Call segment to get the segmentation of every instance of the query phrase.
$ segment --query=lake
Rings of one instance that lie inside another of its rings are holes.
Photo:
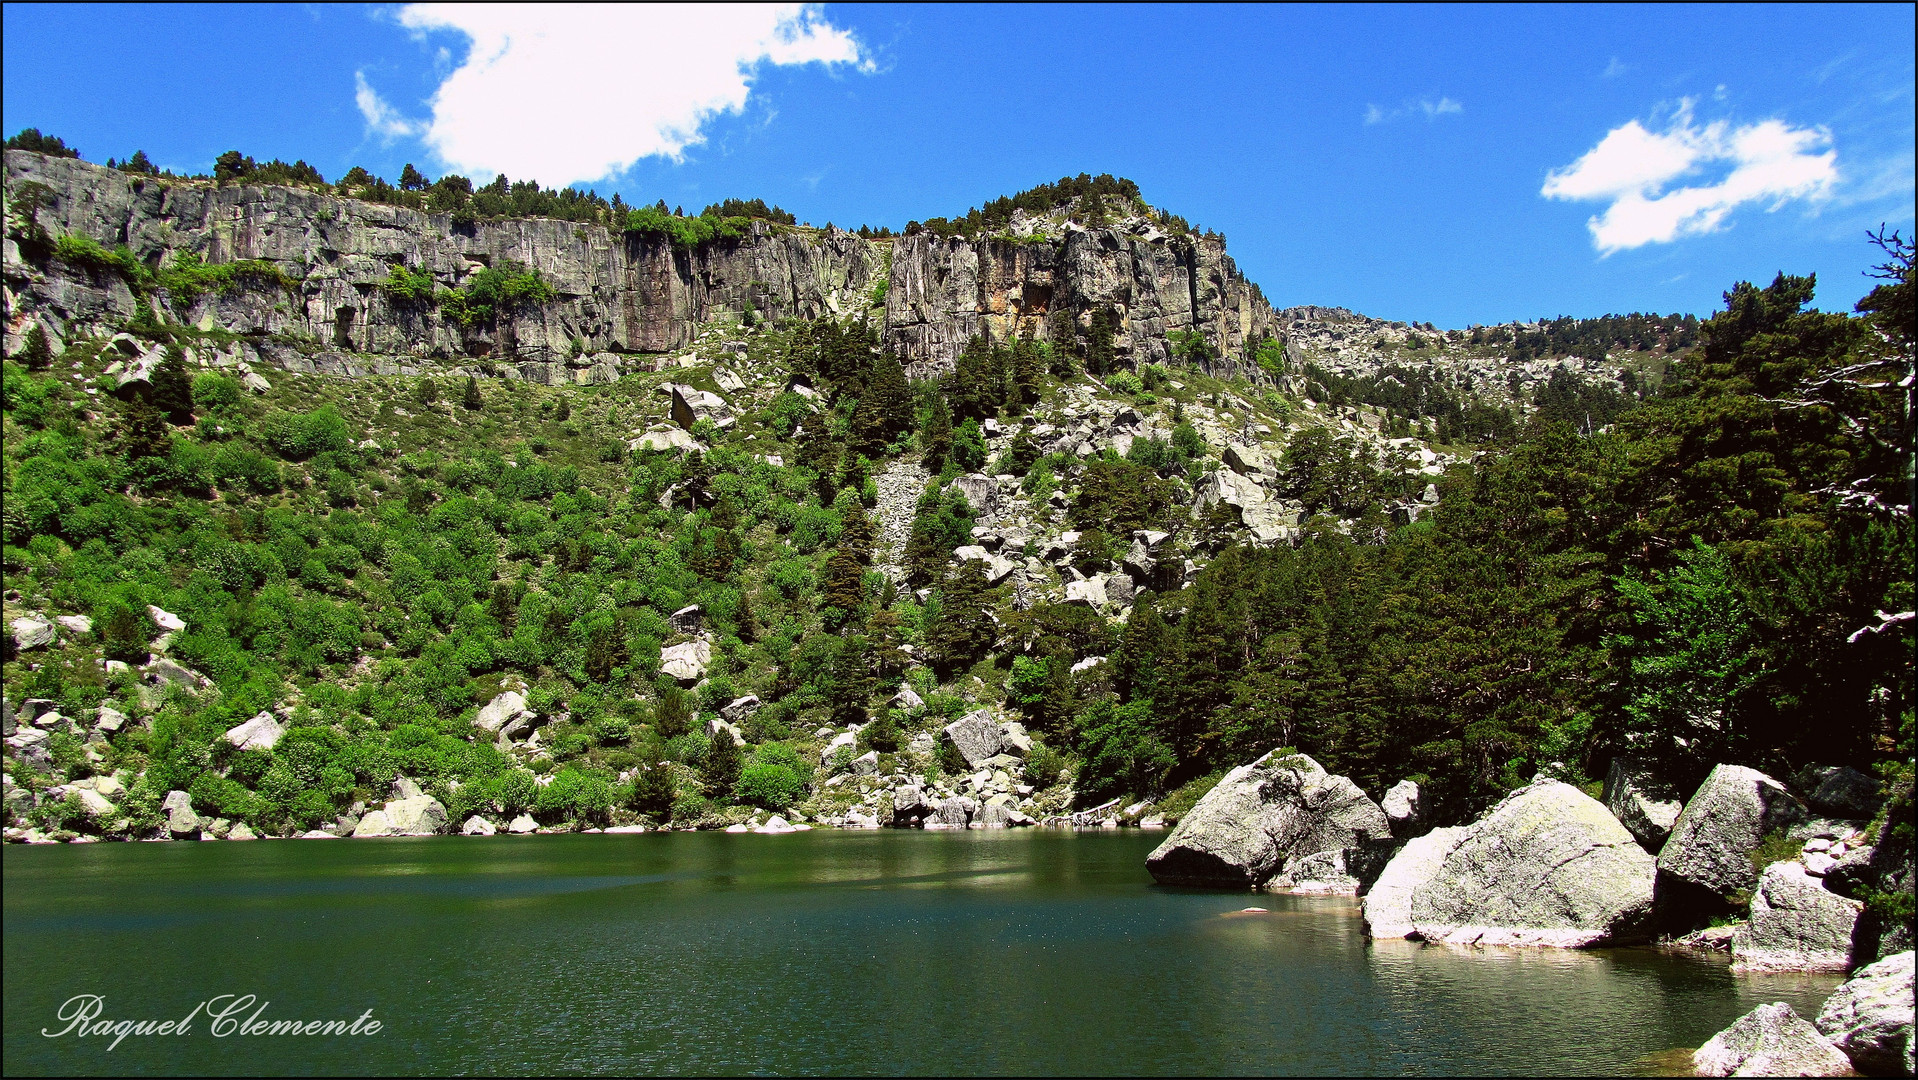
[[[1032,830],[945,833],[820,831],[783,836],[695,833],[5,847],[4,1065],[6,1073],[889,1073],[1624,1074],[1655,1071],[1759,1003],[1782,999],[1809,1015],[1841,980],[1836,976],[1732,977],[1724,962],[1644,948],[1588,951],[1463,949],[1365,941],[1356,900],[1167,889],[1152,884],[1143,859],[1165,833]],[[212,1036],[203,1011],[186,1036],[42,1037],[74,995],[101,995],[100,1020],[177,1020],[206,1000],[249,993],[266,1004],[259,1020],[379,1020],[377,1034]]]

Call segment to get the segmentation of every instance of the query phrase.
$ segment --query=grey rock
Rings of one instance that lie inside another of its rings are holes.
[[[83,812],[90,818],[107,818],[116,815],[119,809],[102,794],[90,788],[77,788],[73,793],[78,797]]]
[[[257,834],[244,822],[239,822],[232,826],[224,839],[231,841],[245,841],[257,839]]]
[[[998,754],[1003,744],[1001,729],[986,710],[976,710],[945,726],[943,733],[947,741],[956,748],[969,767],[977,768],[988,759]]]
[[[70,633],[77,635],[84,635],[92,631],[92,621],[90,617],[82,615],[58,616],[55,621]]]
[[[474,815],[464,823],[461,830],[463,835],[474,836],[494,836],[497,830],[493,824],[482,817]]]
[[[1683,803],[1677,794],[1658,780],[1650,762],[1622,754],[1613,758],[1605,779],[1602,800],[1607,808],[1646,849],[1655,853],[1662,848],[1683,809]]]
[[[507,827],[507,831],[516,834],[527,834],[535,832],[538,828],[537,822],[530,815],[522,814],[513,819]]]
[[[690,687],[704,677],[713,657],[710,643],[702,638],[663,649],[661,653],[661,672]]]
[[[1849,967],[1853,936],[1863,907],[1859,901],[1830,892],[1797,861],[1771,863],[1762,874],[1751,904],[1749,925],[1735,936],[1731,953],[1735,970],[1844,970]]]
[[[996,829],[1009,827],[1011,823],[1011,814],[1016,810],[996,796],[981,806],[970,824],[971,828]]]
[[[1390,826],[1382,810],[1346,777],[1330,775],[1309,756],[1296,754],[1278,756],[1276,750],[1247,765],[1236,767],[1197,803],[1147,861],[1148,870],[1160,883],[1255,888],[1286,869],[1291,861],[1320,852],[1369,847],[1391,842]]]
[[[741,725],[759,710],[762,701],[755,695],[748,695],[736,698],[720,709],[720,716],[732,725]]]
[[[878,751],[869,751],[853,759],[851,768],[855,776],[872,776],[878,773]]]
[[[1841,1076],[1851,1072],[1849,1060],[1785,1002],[1759,1006],[1716,1035],[1693,1055],[1693,1067],[1699,1076]]]
[[[157,686],[163,684],[181,686],[190,691],[197,692],[211,685],[210,681],[204,676],[170,659],[161,658],[142,665],[141,670],[148,680]]]
[[[648,450],[674,453],[680,456],[705,449],[704,445],[686,431],[677,427],[660,427],[648,431],[628,443],[630,450]]]
[[[1859,969],[1826,1001],[1816,1017],[1815,1027],[1847,1055],[1856,1070],[1867,1075],[1912,1075],[1914,1071],[1914,953],[1908,950]]]
[[[1411,911],[1413,891],[1429,883],[1439,872],[1444,861],[1467,831],[1465,827],[1437,828],[1411,840],[1396,852],[1366,892],[1361,905],[1367,936],[1378,939],[1411,937],[1414,932]]]
[[[820,757],[822,766],[830,766],[834,758],[842,747],[847,748],[856,748],[857,736],[855,732],[847,731],[834,736],[822,750]]]
[[[109,706],[101,706],[95,724],[96,730],[108,732],[116,732],[122,729],[127,721],[126,715],[120,711]]]
[[[744,746],[746,741],[738,726],[724,719],[714,717],[708,719],[706,726],[706,734],[709,739],[717,738],[723,733],[732,740],[735,746]]]
[[[1662,892],[1668,892],[1673,902],[1687,906],[1731,907],[1737,897],[1750,893],[1758,884],[1758,872],[1751,864],[1750,855],[1770,832],[1785,829],[1807,816],[1803,807],[1779,782],[1756,770],[1741,766],[1721,765],[1715,767],[1684,807],[1657,859]]]
[[[669,617],[668,621],[673,630],[680,633],[694,633],[702,629],[704,622],[704,611],[700,605],[695,604],[683,607],[673,612]]]
[[[167,831],[175,836],[186,836],[197,832],[201,826],[201,819],[192,809],[190,796],[186,791],[172,790],[163,799],[161,808],[166,820]]]
[[[485,706],[480,709],[473,723],[489,733],[497,733],[513,719],[529,712],[527,699],[519,691],[507,690],[497,695]]]
[[[249,720],[225,732],[224,737],[232,745],[241,749],[253,749],[272,750],[283,736],[286,729],[271,712],[263,710]]]
[[[1654,860],[1600,803],[1568,784],[1543,779],[1513,793],[1465,831],[1430,881],[1412,890],[1411,918],[1417,937],[1447,943],[1577,947],[1630,943],[1650,939],[1655,875]]]
[[[1400,840],[1407,840],[1417,835],[1423,823],[1423,816],[1419,786],[1414,781],[1408,779],[1400,781],[1387,791],[1380,803],[1389,823],[1394,837]]]
[[[390,801],[385,805],[384,812],[390,824],[393,835],[431,835],[443,830],[449,820],[445,806],[431,796],[422,795],[414,797]]]
[[[44,620],[28,617],[22,617],[11,620],[11,626],[16,648],[22,651],[45,647],[53,643],[55,639],[53,624]]]
[[[1005,722],[1000,725],[1001,733],[1001,745],[998,754],[1022,759],[1030,755],[1033,745],[1030,737],[1023,725],[1017,722]]]
[[[1841,819],[1868,819],[1874,816],[1883,802],[1878,781],[1852,767],[1817,765],[1806,766],[1797,776],[1797,785],[1809,807],[1818,813]]]
[[[186,624],[181,618],[154,605],[147,605],[147,612],[157,626],[164,632],[183,632],[186,628]]]
[[[973,812],[978,807],[977,801],[965,796],[955,796],[940,801],[924,819],[924,829],[962,829],[967,828]]]
[[[424,793],[421,787],[413,780],[403,775],[398,775],[390,785],[389,800],[402,800],[418,798]]]
[[[383,810],[374,810],[362,816],[350,835],[354,838],[369,838],[396,835],[391,821]]]
[[[904,710],[911,711],[920,709],[924,707],[924,700],[909,686],[902,686],[898,693],[891,699],[891,703]]]

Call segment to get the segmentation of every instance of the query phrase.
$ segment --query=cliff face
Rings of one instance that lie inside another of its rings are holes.
[[[1086,325],[1097,306],[1111,305],[1121,318],[1115,349],[1138,364],[1166,358],[1169,333],[1200,330],[1221,357],[1214,373],[1238,371],[1246,339],[1277,328],[1276,314],[1214,239],[1165,236],[1144,222],[1092,230],[1069,224],[1050,237],[947,240],[926,233],[884,240],[755,222],[749,235],[679,251],[664,241],[554,219],[510,219],[459,227],[449,217],[279,186],[230,186],[133,176],[74,160],[7,150],[5,164],[10,222],[21,185],[37,182],[48,191],[38,222],[55,237],[78,232],[110,248],[123,245],[150,268],[190,252],[210,263],[268,259],[297,284],[285,287],[255,283],[181,304],[159,296],[162,313],[179,322],[313,342],[334,349],[386,358],[509,361],[540,368],[596,353],[661,353],[688,347],[708,324],[745,319],[870,315],[916,375],[940,371],[981,330],[1056,339]],[[126,319],[140,302],[118,274],[24,257],[11,233],[4,248],[9,317],[38,316],[56,331]],[[379,288],[395,265],[430,272],[440,287],[453,289],[482,267],[513,264],[538,271],[555,292],[554,300],[502,313],[493,325],[464,328],[427,307],[395,301]],[[889,282],[882,308],[875,304],[879,284]]]

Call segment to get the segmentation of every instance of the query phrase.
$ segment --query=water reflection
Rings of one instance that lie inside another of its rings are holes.
[[[1156,836],[1136,833],[816,833],[775,837],[717,834],[423,839],[394,842],[129,845],[5,850],[6,1071],[417,1072],[1566,1073],[1642,1071],[1672,1048],[1693,1046],[1763,1000],[1814,1010],[1837,980],[1829,976],[1734,978],[1723,962],[1640,949],[1582,952],[1365,942],[1352,898],[1157,889],[1142,869]],[[34,1037],[60,1000],[77,992],[109,993],[117,1015],[161,1014],[219,992],[259,992],[290,1016],[376,1008],[394,1036],[370,1046],[311,1045],[300,1053],[203,1038],[164,1047],[123,1045],[110,1060],[89,1046]]]

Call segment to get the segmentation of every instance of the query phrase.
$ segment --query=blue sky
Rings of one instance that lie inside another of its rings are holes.
[[[695,208],[727,196],[761,196],[816,224],[903,226],[1068,174],[1108,171],[1136,179],[1151,201],[1228,236],[1231,252],[1276,305],[1320,303],[1443,326],[1631,310],[1710,312],[1733,281],[1816,271],[1821,306],[1846,309],[1866,288],[1864,230],[1885,222],[1911,233],[1913,216],[1914,13],[1910,5],[1679,7],[995,7],[823,6],[798,10],[328,7],[4,5],[4,129],[57,133],[95,162],[143,149],[165,168],[205,172],[221,150],[309,161],[331,179],[358,163],[392,179],[405,163],[484,178],[497,171]]]

